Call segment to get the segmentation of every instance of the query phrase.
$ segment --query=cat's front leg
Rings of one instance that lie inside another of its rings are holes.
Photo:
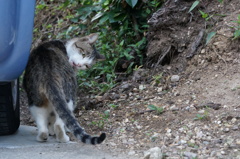
[[[43,142],[48,140],[48,134],[49,136],[48,129],[48,112],[47,108],[43,107],[39,107],[34,105],[32,106],[30,106],[30,111],[32,115],[35,120],[38,130],[37,141]]]

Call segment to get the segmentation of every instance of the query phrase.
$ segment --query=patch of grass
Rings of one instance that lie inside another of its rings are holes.
[[[107,105],[111,108],[115,109],[119,108],[119,105],[113,104],[111,104]]]
[[[153,80],[152,85],[157,85],[161,83],[161,80],[163,76],[163,72],[159,74],[158,74],[154,76],[153,75]]]
[[[106,112],[105,110],[103,114],[99,114],[100,118],[100,119],[96,121],[92,121],[91,124],[94,125],[95,125],[101,129],[103,129],[106,123],[107,123],[110,116],[110,110],[106,110]]]
[[[203,114],[196,114],[196,118],[195,116],[194,120],[205,120],[209,118],[209,112],[206,110],[205,109]]]
[[[188,146],[194,148],[198,149],[199,148],[196,144],[189,141],[187,143]]]

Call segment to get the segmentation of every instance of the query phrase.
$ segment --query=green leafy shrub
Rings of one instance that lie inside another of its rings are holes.
[[[99,33],[99,39],[96,46],[99,52],[106,56],[106,60],[100,63],[97,63],[92,69],[85,71],[80,71],[78,75],[78,80],[81,87],[89,88],[95,92],[104,92],[113,87],[118,76],[117,71],[121,71],[121,74],[127,75],[131,73],[134,67],[142,65],[144,60],[144,54],[143,52],[146,46],[147,41],[145,36],[148,28],[147,21],[151,15],[164,1],[152,0],[148,1],[144,0],[67,0],[60,2],[49,0],[37,0],[36,13],[41,15],[48,14],[42,23],[37,24],[34,30],[34,35],[35,39],[68,39],[73,37],[80,36],[95,32]],[[122,60],[124,67],[118,68],[119,64]]]

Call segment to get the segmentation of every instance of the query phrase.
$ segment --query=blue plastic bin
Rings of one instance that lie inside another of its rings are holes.
[[[20,121],[19,112],[19,84],[18,79],[24,70],[26,66],[30,52],[31,45],[32,41],[32,35],[34,19],[35,0],[0,0],[0,23],[1,21],[0,30],[0,135],[4,135],[14,133],[18,129]]]

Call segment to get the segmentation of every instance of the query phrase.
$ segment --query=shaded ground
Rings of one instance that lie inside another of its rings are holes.
[[[185,2],[180,5],[174,4],[172,0],[169,5],[180,9],[187,5],[187,9],[181,11],[183,16],[176,17],[178,14],[171,11],[167,14],[160,15],[160,11],[155,13],[155,19],[157,23],[152,23],[149,33],[149,45],[147,53],[149,59],[146,67],[135,71],[128,81],[123,82],[102,96],[91,95],[91,94],[84,96],[82,92],[79,93],[80,101],[77,109],[75,113],[83,127],[91,134],[99,134],[100,131],[105,131],[108,136],[102,147],[114,151],[122,151],[131,156],[143,156],[143,151],[156,146],[160,147],[167,158],[240,158],[240,141],[239,137],[240,125],[240,106],[239,102],[240,94],[240,49],[239,40],[232,40],[234,30],[231,26],[237,25],[230,21],[237,20],[237,17],[240,12],[240,4],[239,0],[227,0],[222,4],[215,2],[200,1],[203,3],[197,8],[214,16],[208,21],[201,18],[197,9],[191,14],[185,15],[192,3]],[[32,125],[26,106],[26,97],[23,91],[22,96],[22,101],[21,120],[22,124]],[[176,21],[175,17],[184,19],[178,23],[162,23],[169,25],[163,27],[160,22],[161,18],[170,14],[169,19]],[[206,34],[212,31],[218,32],[209,43],[205,45]],[[151,105],[164,108],[162,112],[158,113],[147,108]],[[204,34],[200,43],[195,45],[200,33],[204,28]],[[172,82],[171,78],[174,74],[180,77],[180,81]],[[191,51],[192,46],[196,46],[195,51]],[[216,16],[216,14],[220,14],[225,16]],[[82,108],[91,109],[86,110]]]

